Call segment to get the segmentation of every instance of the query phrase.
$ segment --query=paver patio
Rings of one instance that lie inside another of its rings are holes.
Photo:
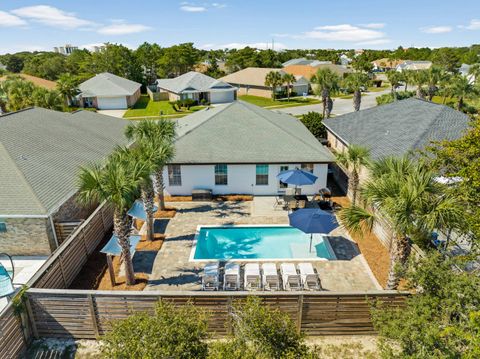
[[[201,273],[205,263],[201,262],[190,262],[189,260],[197,225],[266,224],[288,224],[288,217],[285,211],[273,209],[274,198],[259,197],[260,201],[246,202],[172,202],[167,204],[177,208],[177,215],[172,219],[161,220],[157,225],[164,226],[166,239],[161,249],[155,258],[146,290],[201,290]],[[358,250],[356,245],[343,230],[339,228],[333,232],[329,240],[338,260],[313,261],[312,263],[320,276],[324,289],[330,291],[365,291],[381,289],[372,274],[365,260]],[[271,210],[267,210],[269,200],[271,204]]]

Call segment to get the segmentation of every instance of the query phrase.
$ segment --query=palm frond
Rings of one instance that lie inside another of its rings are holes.
[[[371,232],[373,228],[375,221],[375,215],[363,208],[356,206],[352,206],[344,208],[340,211],[338,215],[340,222],[343,227],[349,231],[356,233],[362,233],[366,231]]]

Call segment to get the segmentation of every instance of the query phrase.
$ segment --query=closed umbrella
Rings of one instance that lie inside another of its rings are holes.
[[[277,175],[277,179],[284,183],[291,184],[296,186],[309,185],[314,184],[318,177],[309,172],[298,169],[290,170],[283,171]]]
[[[143,201],[137,199],[127,213],[130,216],[141,220],[146,221],[148,216],[147,215],[144,205]],[[153,209],[155,213],[158,209],[158,207],[154,205]]]
[[[289,221],[291,226],[301,230],[305,233],[311,234],[310,243],[310,253],[312,248],[312,243],[313,233],[322,233],[327,234],[339,226],[339,225],[335,217],[332,213],[322,210],[314,208],[308,208],[304,209],[300,209],[296,211],[289,214]]]

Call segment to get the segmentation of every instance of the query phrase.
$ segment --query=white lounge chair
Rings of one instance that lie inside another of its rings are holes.
[[[245,290],[260,290],[262,286],[261,283],[260,268],[258,263],[247,263],[244,268],[244,286]]]
[[[292,263],[282,263],[280,267],[281,274],[282,276],[283,286],[284,290],[301,290],[301,282],[300,277],[297,272],[294,264]]]
[[[262,265],[263,277],[262,275],[263,288],[266,290],[280,290],[280,282],[276,266],[274,263],[264,263]]]
[[[306,290],[322,290],[320,278],[317,273],[316,274],[311,263],[298,263],[298,267],[303,288]]]
[[[205,265],[202,278],[202,289],[205,290],[218,290],[219,286],[219,262],[213,262],[215,263],[210,263],[206,265]]]
[[[240,287],[240,268],[239,264],[230,262],[225,265],[224,272],[224,278],[223,289],[226,290],[238,290]]]

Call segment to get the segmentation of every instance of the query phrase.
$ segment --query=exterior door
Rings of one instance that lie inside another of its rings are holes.
[[[288,187],[288,184],[281,182],[283,181],[278,181],[278,187],[279,189],[283,189]],[[281,165],[279,170],[279,174],[280,173],[289,169],[289,166],[287,165]]]

